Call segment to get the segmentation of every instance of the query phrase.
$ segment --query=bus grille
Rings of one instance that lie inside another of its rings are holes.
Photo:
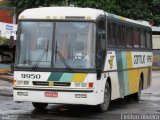
[[[33,81],[33,85],[40,86],[70,86],[71,84],[72,83],[66,82],[60,82],[46,81]]]

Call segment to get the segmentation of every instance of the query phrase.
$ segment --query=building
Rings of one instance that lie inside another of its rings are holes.
[[[7,7],[7,2],[6,2],[2,0],[0,0],[0,22],[11,23],[15,22],[13,21],[14,19],[13,20],[13,16],[12,12],[13,8],[12,8],[8,6]]]
[[[152,26],[152,36],[153,50],[153,69],[160,69],[160,27],[158,27]]]

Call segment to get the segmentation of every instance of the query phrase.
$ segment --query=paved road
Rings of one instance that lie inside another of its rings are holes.
[[[91,120],[89,119],[96,120],[118,120],[123,119],[127,120],[128,116],[131,119],[136,118],[134,119],[141,118],[144,120],[147,119],[150,114],[150,118],[159,119],[160,119],[160,72],[153,72],[153,77],[152,86],[148,89],[143,91],[143,93],[140,102],[128,101],[123,100],[125,99],[121,99],[113,101],[112,102],[108,111],[104,113],[98,113],[91,107],[86,106],[68,105],[49,105],[45,111],[37,111],[32,107],[31,103],[27,102],[21,103],[14,103],[12,97],[6,96],[0,96],[0,120],[52,120],[63,120],[61,119],[70,120]],[[8,89],[9,87],[11,83],[8,83]]]

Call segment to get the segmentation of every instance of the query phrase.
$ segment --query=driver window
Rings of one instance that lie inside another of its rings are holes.
[[[98,29],[97,33],[98,31],[97,36],[98,34],[97,39],[97,68],[100,69],[101,69],[104,63],[105,49],[106,44],[105,43],[106,34],[104,33],[106,33],[105,30],[105,20],[103,19],[102,18],[99,22],[98,20],[97,31]]]
[[[101,49],[103,52],[105,49],[105,37],[106,39],[105,30],[105,23],[104,19],[103,19],[99,21],[98,24],[97,29],[98,27],[98,42],[97,40],[98,47],[97,45],[98,49]]]

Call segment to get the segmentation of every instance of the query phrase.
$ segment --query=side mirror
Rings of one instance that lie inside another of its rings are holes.
[[[9,43],[9,48],[13,48],[14,44],[14,36],[10,36]]]

